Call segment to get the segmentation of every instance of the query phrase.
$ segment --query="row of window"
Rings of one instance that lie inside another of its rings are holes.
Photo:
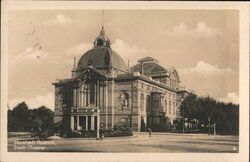
[[[91,105],[95,105],[96,103],[96,86],[93,82],[92,84],[84,85],[86,86],[79,88],[81,89],[74,89],[73,100],[74,107],[87,106]]]
[[[164,108],[163,106],[164,112],[165,112],[169,114],[174,114],[175,115],[176,114],[176,110],[177,104],[174,102],[168,101],[168,103],[166,99],[164,102]]]
[[[177,109],[176,111],[177,103],[175,102],[173,102],[165,100],[164,102],[164,106],[162,107],[165,113],[170,114],[175,114],[173,115],[177,114]],[[146,100],[143,93],[140,95],[140,104],[139,106],[143,112],[145,109],[145,107],[148,107],[148,105],[145,105],[145,102]]]
[[[145,84],[147,86],[147,90],[152,91],[162,91],[162,92],[167,94],[167,96],[171,98],[172,96],[172,98],[176,98],[176,94],[172,92],[166,91],[163,90],[155,86],[150,86],[149,84],[141,83],[140,84],[142,89],[144,89]]]

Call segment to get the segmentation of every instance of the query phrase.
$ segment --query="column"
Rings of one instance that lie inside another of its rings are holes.
[[[82,107],[82,83],[79,88],[79,98],[80,102],[79,103],[79,107]]]
[[[76,89],[74,87],[73,92],[73,107],[76,107]]]
[[[87,103],[89,104],[86,106],[89,106],[90,102],[90,85],[88,85],[88,93],[87,91],[88,95],[88,99],[87,97],[88,101]]]
[[[91,130],[94,130],[94,116],[92,114],[91,119]]]
[[[106,124],[106,129],[108,129],[108,81],[104,81],[106,82],[105,86],[106,84],[105,89],[105,111],[106,119],[106,123],[105,126]]]
[[[86,93],[83,85],[83,94],[82,95],[83,103],[82,104],[84,108],[86,105],[86,100],[85,102],[86,98]]]
[[[79,108],[80,106],[80,87],[78,87],[77,92],[78,96],[77,94],[78,99],[76,100],[78,100],[78,104],[77,104]]]
[[[85,106],[84,105],[83,100],[84,102],[84,85],[82,83],[81,88],[81,107]]]
[[[76,107],[78,107],[78,88],[76,88]]]
[[[88,116],[85,116],[85,118],[86,130],[88,130]]]
[[[80,126],[79,123],[80,125],[79,120],[79,116],[77,116],[77,130],[80,130]]]
[[[112,80],[112,100],[111,98],[112,106],[112,129],[114,126],[114,97],[115,89],[114,80]]]
[[[99,139],[100,135],[100,131],[99,133],[100,127],[100,111],[99,107],[100,109],[99,101],[100,97],[99,96],[99,79],[97,82],[97,89],[98,87],[97,92],[98,92],[97,95],[97,139]]]
[[[74,116],[71,116],[71,130],[74,130]]]

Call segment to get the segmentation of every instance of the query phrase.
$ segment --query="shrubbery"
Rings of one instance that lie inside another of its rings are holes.
[[[104,136],[105,137],[115,137],[128,136],[132,136],[133,134],[131,129],[130,128],[122,127],[118,127],[120,128],[110,129],[105,129],[103,130]],[[80,138],[85,137],[95,137],[97,136],[97,132],[93,130],[85,131],[86,130],[73,131],[75,130],[68,132],[67,137],[71,137],[75,138],[82,137]]]

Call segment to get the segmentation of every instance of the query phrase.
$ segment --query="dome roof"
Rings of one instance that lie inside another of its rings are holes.
[[[147,75],[148,74],[160,73],[164,73],[168,71],[165,68],[158,64],[159,62],[155,59],[151,57],[147,57],[140,59],[137,64],[130,68],[131,72],[141,72],[142,68],[143,65],[143,74]]]
[[[98,48],[94,48],[86,52],[80,59],[77,65],[77,71],[82,69],[86,69],[87,68],[89,64],[91,64],[96,68],[102,68],[113,67],[117,69],[119,69],[123,71],[127,71],[127,69],[126,65],[124,61],[119,54],[118,54],[111,49],[107,47],[100,47]]]
[[[109,39],[106,35],[104,29],[104,27],[102,27],[102,28],[99,35],[96,38],[94,42],[94,47],[81,56],[76,69],[78,71],[84,69],[86,69],[89,65],[93,65],[96,68],[106,68],[111,67],[127,72],[127,67],[124,61],[121,56],[112,50],[110,46],[111,44],[110,40]]]

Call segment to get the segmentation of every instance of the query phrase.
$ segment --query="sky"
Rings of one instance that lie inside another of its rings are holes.
[[[175,67],[179,73],[181,85],[191,89],[201,96],[208,95],[220,101],[238,103],[239,87],[239,19],[238,11],[234,10],[140,10],[105,10],[102,22],[102,10],[84,10],[10,10],[8,14],[8,100],[10,107],[14,107],[18,102],[25,101],[31,109],[33,108],[44,105],[54,110],[54,88],[51,83],[56,82],[56,79],[70,78],[73,65],[73,57],[79,59],[85,52],[93,47],[93,42],[100,31],[103,22],[106,33],[112,43],[111,48],[118,53],[124,60],[126,64],[129,60],[131,66],[136,64],[137,60],[144,57],[149,56],[153,57],[158,60],[161,65],[167,68]]]

